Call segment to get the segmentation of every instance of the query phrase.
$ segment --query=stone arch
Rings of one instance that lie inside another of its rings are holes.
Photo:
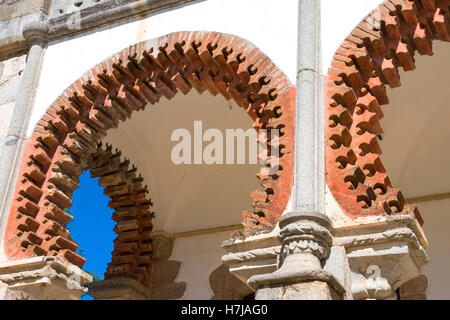
[[[393,187],[380,158],[381,149],[378,143],[378,135],[383,131],[379,121],[383,116],[380,106],[389,102],[385,88],[386,84],[393,88],[400,86],[399,67],[406,71],[415,70],[414,56],[417,51],[420,55],[432,55],[432,40],[439,40],[450,42],[449,0],[386,0],[365,18],[344,41],[335,54],[326,81],[325,115],[326,119],[326,161],[327,181],[329,188],[345,214],[352,218],[375,215],[413,214],[422,225],[423,221],[416,206],[412,204],[407,204],[400,191]]]
[[[112,254],[112,260],[108,265],[104,278],[125,277],[132,278],[148,286],[150,282],[152,267],[152,242],[150,237],[152,230],[152,219],[155,213],[150,210],[153,204],[148,196],[147,186],[143,184],[142,176],[137,174],[137,169],[134,165],[130,167],[130,160],[121,157],[121,153],[118,149],[114,150],[111,145],[102,146],[99,142],[96,149],[84,162],[72,166],[77,170],[76,175],[63,174],[67,168],[62,165],[57,165],[53,168],[49,181],[60,189],[65,191],[68,197],[71,197],[73,191],[78,188],[79,176],[83,172],[89,170],[92,178],[99,178],[99,185],[105,187],[104,192],[110,199],[108,206],[115,211],[111,218],[117,223],[113,231],[118,235],[114,242],[114,250]],[[65,226],[73,217],[59,207],[51,207],[43,217],[42,224],[46,226],[45,233],[41,236],[40,247],[36,247],[33,252],[38,255],[56,256],[82,267],[86,260],[82,257],[75,253],[78,247],[71,237],[68,230]],[[29,244],[30,239],[37,230],[37,223],[20,210],[17,214],[19,232],[18,237],[12,239],[9,245],[19,248]],[[20,237],[22,232],[25,237]]]
[[[254,128],[277,129],[281,131],[278,145],[270,146],[281,150],[279,160],[268,157],[266,166],[278,170],[261,170],[258,176],[265,191],[259,190],[251,194],[253,210],[241,213],[246,234],[270,231],[275,226],[287,203],[292,185],[295,88],[271,60],[249,42],[235,36],[211,32],[178,32],[129,47],[94,67],[64,91],[48,109],[36,126],[31,137],[26,142],[18,179],[4,237],[6,255],[12,259],[34,256],[54,255],[81,267],[85,261],[75,253],[73,245],[66,245],[69,236],[65,233],[58,236],[54,231],[56,227],[61,229],[69,219],[63,210],[71,206],[71,195],[77,184],[61,184],[59,180],[73,181],[80,175],[88,160],[96,151],[99,141],[105,136],[108,129],[117,127],[120,122],[129,118],[132,112],[142,110],[149,104],[156,104],[162,96],[170,100],[179,91],[186,95],[193,87],[199,93],[208,92],[213,95],[221,94],[227,100],[232,99],[249,114],[254,121]],[[132,257],[119,256],[119,260],[125,262]]]

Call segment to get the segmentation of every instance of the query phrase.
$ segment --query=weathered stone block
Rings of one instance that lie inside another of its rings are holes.
[[[85,284],[92,281],[92,276],[78,268],[54,257],[36,257],[34,258],[5,262],[0,264],[0,300],[78,300],[87,290]]]
[[[43,11],[47,13],[49,9],[51,0],[0,0],[0,21],[4,21],[12,19],[26,15],[32,13],[39,11]]]
[[[13,101],[9,103],[4,105],[0,105],[0,112],[2,116],[0,118],[0,138],[5,138],[10,124],[15,104],[15,101]]]

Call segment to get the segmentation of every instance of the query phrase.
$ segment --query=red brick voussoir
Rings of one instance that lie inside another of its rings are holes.
[[[108,266],[105,279],[116,277],[130,277],[150,287],[152,266],[152,246],[151,235],[153,224],[154,212],[150,210],[153,204],[148,195],[147,185],[143,185],[144,178],[138,174],[135,166],[130,167],[130,160],[121,158],[121,152],[117,150],[113,151],[112,147],[108,145],[103,149],[100,144],[98,150],[92,157],[88,165],[93,178],[99,178],[99,184],[104,187],[104,194],[111,198],[107,206],[113,209],[112,219],[117,223],[114,230],[118,237],[114,240],[114,250],[112,254],[112,259]]]
[[[130,118],[131,112],[143,110],[149,104],[155,104],[163,97],[171,100],[180,90],[185,95],[193,88],[199,93],[208,92],[213,95],[221,94],[227,100],[233,99],[254,121],[254,129],[280,129],[281,133],[278,147],[281,153],[278,162],[272,159],[267,166],[279,163],[279,170],[261,171],[258,176],[264,189],[252,193],[253,209],[242,214],[246,234],[271,231],[275,226],[287,203],[292,185],[294,118],[296,92],[295,88],[271,60],[249,42],[235,36],[211,32],[179,32],[153,40],[140,43],[126,49],[97,65],[76,81],[51,105],[36,126],[32,135],[27,141],[5,235],[5,250],[10,259],[49,255],[59,257],[81,267],[86,260],[75,253],[77,246],[71,239],[65,226],[72,218],[65,211],[71,204],[72,193],[78,186],[78,178],[83,171],[89,169],[97,176],[98,167],[92,167],[100,153],[109,151],[99,151],[99,142],[107,133],[108,129],[117,127],[120,122]],[[110,204],[117,210],[114,218],[118,223],[116,227],[119,236],[108,272],[110,275],[130,272],[135,275],[136,268],[145,267],[151,263],[151,255],[145,253],[151,248],[144,248],[151,225],[149,212],[142,191],[127,189],[123,174],[119,174],[113,170],[105,176],[99,175],[113,199]],[[117,200],[126,190],[123,202],[132,201],[131,210],[116,208]],[[133,256],[133,245],[137,245],[142,255]],[[144,200],[143,213],[133,205]],[[140,276],[139,280],[148,283],[147,279]],[[133,215],[139,218],[133,222]],[[131,245],[127,242],[138,242]]]
[[[385,88],[386,84],[393,88],[400,86],[399,67],[406,71],[415,70],[414,57],[416,52],[422,55],[432,55],[432,40],[450,41],[449,0],[387,0],[360,23],[344,41],[336,52],[326,80],[326,137],[327,141],[326,158],[327,182],[333,195],[345,213],[352,218],[373,215],[386,215],[413,214],[423,225],[423,221],[416,206],[407,204],[400,191],[393,187],[380,158],[381,149],[378,143],[378,135],[383,132],[379,121],[383,116],[380,106],[389,103]]]

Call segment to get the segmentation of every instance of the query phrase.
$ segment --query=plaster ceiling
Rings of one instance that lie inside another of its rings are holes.
[[[232,101],[227,101],[221,96],[214,97],[207,93],[200,95],[192,90],[188,95],[178,94],[170,101],[162,98],[160,102],[153,106],[149,105],[144,111],[134,113],[130,119],[120,124],[118,128],[110,131],[104,141],[121,150],[124,157],[128,158],[135,164],[149,188],[156,216],[154,231],[180,232],[240,224],[240,213],[251,208],[250,192],[260,188],[256,174],[259,170],[260,165],[175,165],[171,160],[171,150],[179,142],[170,142],[173,130],[180,128],[187,129],[194,136],[194,121],[203,120],[203,132],[210,128],[217,128],[225,135],[225,129],[252,129],[253,120]],[[210,143],[203,143],[204,147]]]
[[[155,106],[148,106],[145,111],[134,113],[131,119],[121,124],[118,129],[111,130],[105,140],[121,150],[137,167],[148,185],[156,214],[155,229],[170,232],[179,232],[239,224],[241,211],[250,208],[249,193],[260,186],[255,175],[259,169],[259,165],[174,165],[170,158],[171,151],[176,142],[171,142],[171,135],[174,129],[185,128],[192,133],[194,120],[202,120],[204,129],[217,128],[223,132],[227,129],[240,128],[247,129],[252,126],[252,120],[233,102],[224,100],[221,96],[213,97],[208,94],[199,95],[193,91],[186,96],[179,94],[170,101],[164,99]],[[434,57],[416,55],[416,71],[404,72],[400,69],[402,86],[393,90],[387,89],[390,103],[382,108],[386,118],[381,120],[384,131],[380,142],[383,152],[382,159],[394,186],[400,188],[406,198],[450,192],[450,110],[449,106],[450,96],[449,86],[450,44],[434,42]],[[447,228],[442,227],[450,223],[445,214],[450,211],[450,200],[418,204],[425,219],[425,229],[430,245],[431,264],[423,270],[430,280],[430,298],[450,298],[446,284],[450,282],[450,276],[447,271],[450,267]]]

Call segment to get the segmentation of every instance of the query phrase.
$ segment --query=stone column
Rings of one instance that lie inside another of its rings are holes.
[[[11,122],[0,157],[1,168],[0,171],[0,231],[2,231],[5,225],[9,206],[15,186],[19,168],[28,125],[33,106],[36,88],[38,83],[44,52],[48,41],[47,36],[48,27],[46,22],[39,22],[35,21],[24,26],[23,33],[25,39],[30,47],[27,58],[27,62],[19,89],[15,107]]]
[[[323,269],[324,262],[329,256],[332,243],[332,236],[329,230],[331,226],[330,222],[325,216],[315,213],[288,213],[280,219],[280,232],[279,239],[282,245],[280,256],[280,268],[273,273],[253,276],[248,281],[249,285],[256,290],[256,300],[271,300],[275,299],[286,300],[319,300],[342,299],[345,291],[334,275]]]
[[[79,268],[66,262],[64,262],[55,257],[37,257],[27,259],[11,261],[0,264],[0,300],[78,300],[81,296],[87,292],[86,284],[92,281],[92,276],[83,271]]]
[[[252,276],[249,280],[249,285],[257,290],[256,299],[341,299],[345,291],[334,277],[323,269],[324,262],[328,257],[332,243],[331,224],[324,214],[325,189],[323,103],[323,81],[320,71],[321,50],[320,45],[320,0],[299,0],[299,8],[297,94],[295,147],[295,165],[293,195],[294,212],[286,213],[280,220],[280,233],[279,238],[282,244],[280,260],[280,268],[272,274]]]

